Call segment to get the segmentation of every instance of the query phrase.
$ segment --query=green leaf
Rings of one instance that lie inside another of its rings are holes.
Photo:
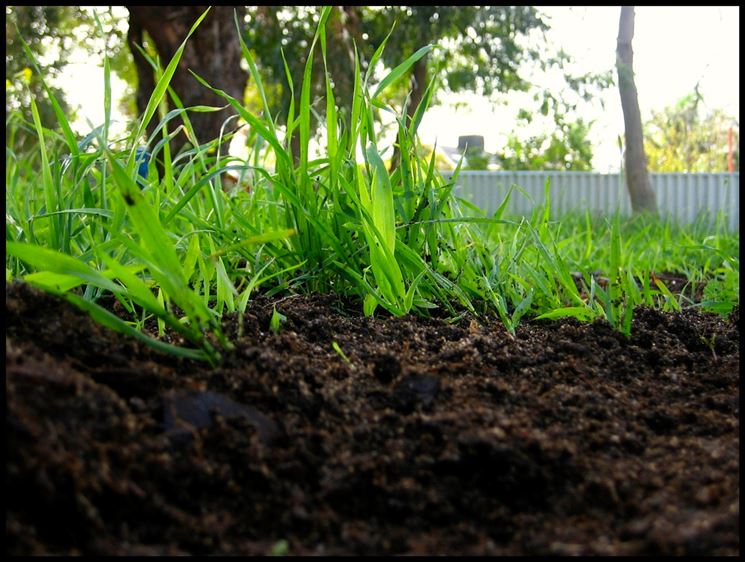
[[[147,202],[138,187],[125,171],[110,151],[105,151],[112,169],[114,179],[118,187],[127,212],[148,256],[148,265],[154,277],[159,281],[166,292],[182,309],[192,322],[196,322],[199,327],[209,327],[220,337],[218,328],[213,317],[205,305],[189,287],[172,242],[161,226],[158,215]]]
[[[23,277],[24,281],[39,287],[47,289],[56,293],[64,293],[86,282],[79,277],[74,275],[57,273],[50,271],[42,271],[28,274]]]
[[[280,313],[273,307],[273,312],[270,321],[270,326],[269,324],[270,329],[273,333],[278,334],[280,330],[281,324],[287,320],[286,316]]]
[[[363,302],[363,312],[366,317],[371,317],[374,313],[375,310],[378,305],[378,301],[374,296],[370,293],[365,295]]]
[[[252,245],[261,244],[278,240],[285,239],[296,234],[295,229],[287,229],[279,231],[266,232],[249,237],[239,242],[216,251],[209,257],[214,258]]]
[[[409,57],[402,63],[397,66],[381,81],[372,97],[374,99],[392,83],[395,81],[408,71],[411,67],[416,62],[429,52],[433,47],[433,45],[428,45],[421,48]]]
[[[43,73],[37,63],[36,58],[16,26],[17,36],[22,43],[23,48],[35,70],[37,75],[41,80],[42,85],[49,99],[58,122],[62,130],[73,160],[77,159],[80,154],[80,150],[78,146],[77,139],[71,128],[67,117],[46,81]]]
[[[238,14],[236,9],[234,12],[234,19],[239,40],[243,56],[248,65],[251,76],[254,80],[262,103],[262,109],[264,114],[265,120],[272,129],[272,133],[276,136],[276,132],[274,129],[274,124],[271,117],[263,83],[259,72],[257,68],[253,57],[244,41],[242,27],[238,20]]]
[[[345,363],[351,367],[353,367],[352,363],[346,355],[342,350],[338,343],[336,341],[332,341],[332,347],[336,353],[340,356]]]
[[[41,177],[44,190],[44,195],[46,210],[50,214],[58,209],[58,198],[55,189],[46,148],[46,141],[37,106],[33,98],[30,100],[33,119],[39,141],[39,148],[41,156]],[[49,244],[52,248],[60,248],[62,247],[59,221],[55,219],[51,221]]]
[[[551,320],[566,317],[572,317],[582,321],[587,321],[592,319],[594,315],[591,310],[586,307],[563,307],[551,311],[536,317],[536,320],[546,319]]]
[[[66,276],[76,277],[84,282],[109,290],[115,293],[121,293],[123,289],[95,269],[77,259],[65,254],[39,246],[18,242],[6,241],[6,253],[14,256],[31,265],[36,269]],[[63,282],[63,277],[58,279]]]
[[[206,360],[210,361],[210,357],[203,351],[198,349],[192,349],[175,346],[147,336],[142,332],[134,328],[118,317],[95,303],[83,299],[71,293],[67,293],[61,296],[88,313],[95,321],[105,326],[123,334],[133,337],[142,341],[151,347],[159,351],[183,358],[197,360]]]
[[[278,160],[286,167],[291,167],[292,163],[288,154],[282,146],[273,132],[265,125],[263,121],[244,108],[243,104],[222,90],[212,87],[203,79],[192,71],[189,72],[203,85],[218,95],[226,99],[235,110],[237,111],[241,118],[245,120],[255,132],[270,144],[274,150]]]
[[[371,144],[367,149],[367,155],[372,167],[372,191],[371,196],[373,221],[382,236],[382,241],[392,254],[395,250],[395,221],[393,193],[386,168],[375,146]]]

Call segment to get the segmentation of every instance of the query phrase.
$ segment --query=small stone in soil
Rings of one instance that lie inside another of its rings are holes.
[[[164,395],[164,428],[167,434],[179,440],[187,437],[191,430],[198,429],[212,425],[213,421],[212,413],[216,413],[226,418],[237,417],[244,417],[256,430],[262,442],[269,444],[279,436],[279,430],[275,422],[270,419],[253,407],[239,403],[224,395],[216,392],[188,390],[186,391],[172,391]]]

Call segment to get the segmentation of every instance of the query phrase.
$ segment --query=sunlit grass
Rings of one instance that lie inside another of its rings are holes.
[[[44,125],[32,105],[33,123],[14,113],[6,121],[9,143],[6,148],[6,279],[19,278],[67,299],[109,327],[139,338],[156,348],[188,358],[217,362],[232,345],[222,333],[220,320],[225,312],[243,313],[256,290],[272,294],[333,292],[356,298],[367,316],[382,308],[392,315],[428,314],[437,309],[454,320],[467,311],[477,315],[495,311],[513,334],[522,319],[572,317],[587,321],[603,318],[628,335],[635,306],[646,305],[674,311],[692,305],[726,314],[739,300],[739,237],[720,224],[713,230],[702,223],[686,227],[646,217],[571,215],[551,217],[549,184],[545,207],[536,207],[529,218],[504,215],[512,190],[495,213],[488,216],[453,195],[460,167],[446,180],[435,168],[435,154],[427,161],[418,156],[417,128],[437,84],[431,84],[411,121],[384,103],[382,93],[432,47],[421,47],[377,83],[371,81],[386,43],[380,45],[363,76],[357,59],[350,116],[338,111],[330,77],[325,80],[324,153],[315,159],[310,153],[312,105],[310,96],[313,56],[309,56],[301,84],[295,84],[287,71],[290,88],[300,96],[290,107],[283,129],[269,113],[262,81],[248,48],[242,43],[243,53],[263,104],[258,115],[197,76],[197,80],[223,97],[250,127],[254,146],[246,160],[218,153],[224,139],[197,139],[187,113],[220,109],[209,107],[184,108],[169,85],[184,45],[164,69],[151,59],[158,80],[146,111],[127,138],[108,139],[109,96],[105,96],[106,123],[81,140],[74,136],[62,111],[55,112],[59,123]],[[379,144],[376,115],[383,111],[396,113],[401,164],[390,173],[383,161],[392,148]],[[653,274],[679,271],[692,283],[710,281],[701,304],[673,294]],[[165,165],[163,178],[152,165],[146,179],[137,177],[137,148],[143,144]],[[12,140],[18,127],[37,133],[38,147],[26,153],[16,153]],[[223,190],[222,178],[229,169],[253,179],[249,190]],[[132,316],[125,321],[97,304],[103,295],[113,295]],[[149,318],[157,320],[159,336],[167,329],[178,335],[176,345],[148,335],[141,329]],[[325,9],[312,45],[326,65]],[[161,113],[157,129],[149,139],[143,135],[168,95],[177,109]],[[185,133],[193,145],[179,154],[170,154],[168,138]],[[300,154],[292,154],[292,134],[300,135]],[[275,309],[271,328],[280,331],[282,314]],[[103,87],[109,92],[109,69],[105,64]],[[184,124],[173,128],[175,117],[184,118]]]

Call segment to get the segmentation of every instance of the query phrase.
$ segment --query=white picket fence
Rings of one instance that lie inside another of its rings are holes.
[[[631,214],[631,206],[624,175],[620,174],[607,174],[591,172],[477,171],[461,171],[454,194],[472,202],[488,213],[494,212],[502,202],[511,185],[515,184],[528,193],[528,198],[517,189],[513,192],[507,207],[507,212],[514,215],[529,215],[535,205],[542,205],[545,201],[545,181],[550,180],[551,213],[557,216],[566,211],[587,209],[612,213],[620,209],[622,214]],[[727,173],[650,173],[651,181],[656,194],[660,214],[673,217],[683,224],[693,222],[700,214],[705,213],[713,220],[721,210],[725,215],[729,229],[739,230],[739,172],[731,174]],[[452,174],[445,172],[446,178]]]

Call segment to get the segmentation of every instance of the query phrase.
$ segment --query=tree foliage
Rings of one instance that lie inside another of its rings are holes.
[[[583,119],[578,113],[582,102],[588,102],[602,89],[608,87],[613,81],[609,73],[598,75],[585,75],[580,77],[564,76],[568,86],[561,92],[554,92],[548,89],[534,94],[533,103],[538,105],[538,109],[521,109],[518,113],[516,130],[510,134],[503,149],[497,152],[497,162],[500,169],[509,170],[548,170],[589,171],[593,169],[592,161],[593,155],[592,144],[588,138],[593,122]],[[518,133],[529,128],[538,118],[543,122],[543,132],[527,137]]]
[[[31,65],[22,46],[22,36],[36,57],[43,61],[42,69],[47,77],[55,77],[67,62],[74,43],[70,38],[76,26],[75,18],[82,16],[82,9],[56,6],[6,6],[6,112],[28,107],[30,97],[34,96],[36,100],[41,100],[44,96],[40,77],[31,71]],[[51,115],[51,108],[46,104],[40,102],[40,111],[42,115]],[[54,90],[62,99],[64,95],[59,89]],[[28,87],[22,87],[22,82],[26,82]]]
[[[583,119],[582,112],[587,104],[597,102],[603,107],[600,92],[613,84],[612,72],[573,75],[562,69],[561,76],[563,83],[559,88],[554,87],[535,90],[530,103],[519,110],[516,116],[516,126],[493,157],[497,168],[504,170],[526,170],[539,171],[544,170],[589,171],[593,169],[593,150],[589,135],[594,121]],[[552,62],[558,68],[564,69],[572,59],[562,50],[552,59],[544,59],[541,64]]]
[[[6,113],[14,113],[30,120],[30,98],[34,99],[38,106],[42,122],[51,127],[55,122],[51,105],[43,88],[41,78],[34,70],[23,48],[21,36],[39,63],[41,72],[54,95],[69,117],[74,118],[74,108],[67,103],[65,91],[58,86],[57,82],[64,67],[70,62],[76,49],[82,49],[91,54],[92,58],[102,58],[104,49],[108,49],[112,70],[122,77],[131,81],[133,76],[131,61],[124,37],[124,32],[118,24],[120,20],[110,8],[97,11],[104,35],[98,32],[91,8],[78,6],[6,6]]]
[[[498,164],[501,170],[528,170],[591,171],[593,154],[591,143],[587,138],[591,124],[579,119],[573,122],[562,121],[557,123],[556,129],[549,134],[540,134],[521,141],[515,133],[510,134],[505,148],[497,156]]]
[[[548,28],[536,8],[524,6],[340,6],[333,9],[327,25],[328,68],[335,90],[340,112],[349,111],[353,87],[352,81],[355,49],[364,73],[375,50],[393,30],[380,62],[388,68],[395,67],[423,45],[432,44],[437,47],[385,91],[386,101],[396,107],[399,113],[413,113],[430,81],[436,78],[435,104],[439,93],[473,91],[497,102],[502,94],[515,90],[526,91],[532,86],[532,70],[524,71],[526,61],[537,67],[562,67],[569,59],[564,53],[550,59],[540,37]],[[308,50],[320,16],[320,8],[313,6],[248,6],[242,21],[244,38],[255,58],[263,79],[270,111],[281,125],[290,103],[291,90],[287,82],[286,64],[298,95]],[[535,98],[540,106],[526,111],[553,119],[555,132],[524,141],[514,137],[499,155],[505,166],[559,169],[584,169],[591,159],[589,144],[583,139],[591,124],[569,117],[576,104],[565,103],[563,94],[544,92]],[[77,7],[16,7],[6,9],[6,15],[12,11],[25,38],[32,37],[38,54],[53,52],[50,43],[60,43],[60,48],[43,71],[54,73],[67,62],[69,52],[76,44],[101,54],[104,44],[93,40],[98,35],[90,10]],[[113,13],[109,11],[103,21],[105,32],[109,34],[108,51],[114,58],[112,69],[134,87],[138,81],[126,39],[126,28],[117,27]],[[599,84],[596,76],[564,77],[571,90],[586,100],[596,92],[590,86]],[[323,66],[320,57],[320,49],[316,49],[311,100],[319,100],[324,93]],[[10,61],[5,74],[22,70],[24,58],[9,36]],[[248,79],[243,100],[258,111],[258,96],[254,84]],[[325,104],[317,103],[312,106],[319,118],[324,118]],[[169,58],[168,53],[160,53],[153,39],[149,44],[165,63]],[[233,25],[223,25],[221,33],[231,37],[235,32]],[[126,99],[128,114],[134,112],[134,93]],[[220,65],[220,53],[213,53],[215,64]],[[177,7],[167,9],[177,13]]]
[[[362,12],[362,31],[368,36],[371,50],[396,26],[395,35],[383,54],[383,61],[391,68],[423,45],[434,44],[439,46],[428,60],[422,59],[428,70],[428,78],[437,73],[441,92],[457,92],[468,90],[487,96],[512,90],[526,90],[531,83],[518,71],[525,60],[539,59],[541,54],[537,47],[529,47],[526,40],[532,31],[544,31],[548,28],[534,7],[524,6],[399,6],[371,7]],[[419,88],[425,88],[427,84],[419,84]]]
[[[485,95],[517,89],[527,89],[530,83],[519,74],[518,70],[524,59],[540,57],[538,51],[522,45],[521,41],[532,29],[544,30],[546,26],[532,7],[470,6],[343,6],[333,11],[326,30],[329,35],[329,70],[342,111],[351,103],[354,48],[358,51],[364,73],[375,50],[396,26],[382,57],[382,62],[391,69],[423,46],[431,43],[440,47],[416,64],[410,73],[399,80],[390,90],[389,101],[401,107],[411,84],[411,74],[424,67],[424,79],[413,85],[410,104],[414,109],[431,79],[437,74],[442,92],[472,90]],[[305,65],[305,59],[321,9],[309,6],[249,6],[246,32],[247,44],[254,50],[268,83],[282,94],[272,108],[272,113],[282,115],[290,100],[284,65],[286,59],[293,81],[299,81]],[[320,96],[322,84],[322,67],[314,61],[317,71],[313,91]]]
[[[729,128],[733,128],[733,137],[735,170],[739,171],[739,125],[722,111],[718,109],[706,112],[703,108],[703,98],[697,88],[692,93],[684,97],[674,105],[653,113],[651,118],[645,124],[645,147],[650,171],[659,172],[728,172],[727,156]]]

